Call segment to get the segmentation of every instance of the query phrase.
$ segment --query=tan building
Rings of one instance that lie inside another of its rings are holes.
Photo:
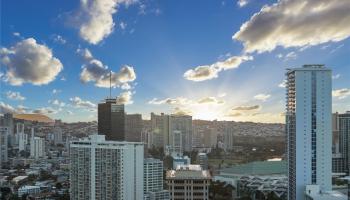
[[[202,170],[199,165],[188,165],[179,167],[175,170],[171,170],[167,171],[166,176],[166,181],[168,188],[170,192],[170,200],[209,200],[209,187],[211,179],[210,174],[208,170]]]

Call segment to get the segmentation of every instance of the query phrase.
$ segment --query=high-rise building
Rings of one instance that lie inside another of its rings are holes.
[[[62,134],[61,121],[59,120],[55,120],[55,124],[53,130],[53,135],[54,139],[53,137],[54,143],[55,145],[60,144],[64,143],[63,142],[62,138]]]
[[[27,134],[24,133],[24,124],[20,123],[17,123],[16,126],[17,127],[16,130],[17,133],[16,134],[18,138],[18,147],[19,151],[20,151],[26,150],[27,141],[28,139]]]
[[[141,142],[141,135],[143,124],[142,119],[142,115],[140,114],[126,114],[125,119],[125,133],[126,141],[135,142]]]
[[[0,126],[7,127],[8,129],[8,133],[9,137],[8,139],[8,143],[10,146],[14,146],[15,141],[14,132],[13,115],[14,114],[9,113],[5,113],[3,117],[2,118]]]
[[[41,158],[45,156],[45,139],[40,137],[35,137],[31,139],[30,150],[30,156],[35,159],[37,159]]]
[[[78,141],[71,141],[70,148],[70,168],[70,198],[73,200],[112,199],[122,199],[139,200],[143,199],[143,184],[144,170],[143,144],[134,142],[110,141],[105,140],[105,135],[92,135],[88,138],[82,139]]]
[[[154,200],[166,200],[170,198],[169,196],[169,192],[168,191],[163,189],[163,163],[162,161],[158,159],[149,158],[144,160],[144,189],[145,199]]]
[[[166,181],[168,188],[170,192],[170,200],[183,199],[193,200],[198,199],[205,200],[209,200],[209,187],[211,179],[210,174],[208,170],[202,170],[199,165],[189,165],[187,166],[183,166],[179,167],[175,170],[171,170],[167,171],[166,176]]]
[[[2,166],[4,163],[8,161],[8,142],[9,128],[7,127],[1,126],[0,129],[0,168],[2,168]]]
[[[234,145],[234,128],[229,124],[225,124],[225,127],[223,137],[224,138],[223,141],[225,149],[226,150],[232,150]]]
[[[333,140],[332,138],[333,143],[332,148],[332,172],[335,173],[348,173],[349,167],[349,143],[348,141],[350,133],[350,124],[349,126],[350,120],[350,113],[349,111],[343,114],[335,113],[332,116],[332,132]]]
[[[151,147],[153,146],[158,147],[162,147],[164,148],[165,146],[170,144],[171,137],[170,139],[169,137],[169,119],[169,115],[165,115],[164,113],[161,113],[161,115],[157,115],[153,113],[151,113],[151,144],[148,146]]]
[[[106,140],[123,141],[125,141],[125,118],[124,105],[122,104],[117,104],[117,100],[116,99],[108,98],[110,99],[105,99],[105,102],[101,103],[98,104],[98,134],[106,136]]]
[[[331,160],[332,153],[331,104],[332,78],[331,70],[321,65],[305,65],[300,68],[288,69],[286,74],[287,78],[286,130],[287,134],[288,172],[289,183],[288,196],[288,200],[297,200],[304,199],[305,195],[305,189],[306,185],[319,185],[320,192],[331,190]]]
[[[350,143],[350,111],[347,111],[346,113],[338,115],[339,129],[339,150],[342,155],[342,156],[344,159],[344,172],[349,174],[350,160],[350,147],[349,149]]]
[[[192,149],[192,116],[186,115],[170,115],[169,128],[170,128],[169,133],[170,133],[169,138],[172,138],[172,133],[173,135],[174,131],[181,131],[182,135],[182,142],[183,150],[186,151],[191,151]],[[172,145],[171,143],[168,145]]]

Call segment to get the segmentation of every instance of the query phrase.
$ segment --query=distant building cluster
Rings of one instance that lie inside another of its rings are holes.
[[[71,199],[75,200],[98,199],[174,200],[181,199],[195,200],[222,199],[273,199],[292,200],[313,199],[317,200],[330,199],[346,199],[345,193],[350,192],[349,175],[350,153],[349,155],[350,112],[332,114],[331,105],[331,70],[321,65],[307,65],[300,68],[288,69],[286,73],[286,124],[269,124],[246,122],[193,120],[190,115],[160,114],[151,113],[150,120],[143,120],[141,114],[126,114],[124,105],[118,103],[117,99],[111,97],[98,104],[98,122],[87,122],[65,123],[60,120],[52,120],[40,115],[15,115],[7,113],[0,117],[0,176],[1,198],[30,197],[38,199]],[[282,139],[286,145],[276,159],[275,149],[266,147],[264,143],[255,141],[269,141],[278,149],[276,142]],[[262,161],[261,156],[272,159]],[[247,146],[253,144],[258,146]]]

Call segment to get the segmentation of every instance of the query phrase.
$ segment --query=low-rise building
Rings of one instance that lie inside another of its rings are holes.
[[[18,189],[18,196],[21,197],[25,194],[31,195],[40,193],[40,186],[24,186]]]
[[[208,170],[202,170],[199,165],[188,165],[179,167],[175,170],[171,170],[167,171],[166,176],[166,181],[168,189],[170,192],[170,199],[173,200],[177,199],[200,200],[198,199],[205,200],[209,200],[209,187],[211,179],[211,176]]]

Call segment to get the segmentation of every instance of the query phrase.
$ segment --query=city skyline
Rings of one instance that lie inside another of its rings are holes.
[[[109,93],[109,73],[112,69],[113,96],[118,96],[118,101],[126,104],[126,113],[141,113],[144,119],[150,118],[150,113],[179,113],[192,115],[193,119],[268,122],[279,122],[284,123],[285,101],[284,75],[287,68],[301,66],[305,64],[324,64],[333,71],[332,81],[333,111],[343,113],[349,109],[350,93],[350,62],[347,58],[350,47],[350,30],[346,24],[350,19],[349,2],[343,1],[328,2],[311,0],[301,5],[299,0],[294,3],[289,1],[259,1],[253,0],[225,1],[185,2],[128,0],[120,1],[99,1],[107,4],[90,1],[73,2],[69,1],[42,1],[34,6],[29,2],[10,1],[4,0],[1,5],[2,19],[0,62],[1,89],[0,110],[2,114],[8,111],[14,112],[43,113],[55,119],[61,119],[68,122],[97,120],[97,106]],[[306,11],[310,11],[307,16],[302,14]],[[298,20],[293,15],[299,15]]]

